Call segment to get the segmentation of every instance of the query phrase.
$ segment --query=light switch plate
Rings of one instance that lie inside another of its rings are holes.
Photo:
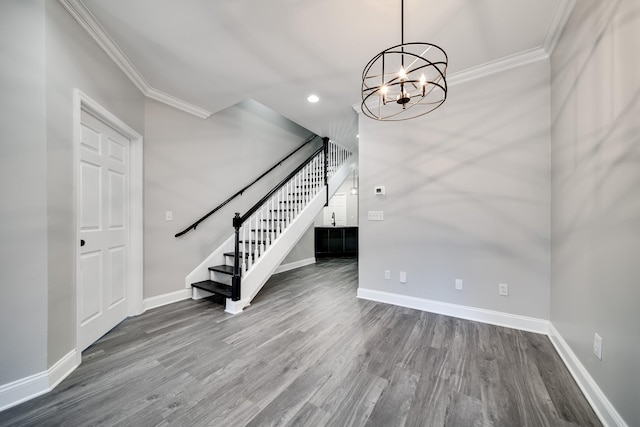
[[[173,215],[172,211],[166,211],[165,214],[165,221],[172,221],[173,219]]]
[[[384,219],[384,212],[382,211],[368,211],[368,220],[371,221],[383,221]]]

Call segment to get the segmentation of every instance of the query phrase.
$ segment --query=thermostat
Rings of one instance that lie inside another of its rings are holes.
[[[374,194],[377,195],[385,195],[385,187],[383,186],[376,186],[374,189]]]

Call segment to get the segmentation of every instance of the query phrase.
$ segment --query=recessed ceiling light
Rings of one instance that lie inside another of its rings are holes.
[[[306,99],[311,103],[317,103],[319,101],[319,97],[316,95],[311,95]]]

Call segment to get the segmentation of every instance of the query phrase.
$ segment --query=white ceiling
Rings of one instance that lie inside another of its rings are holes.
[[[356,144],[357,118],[352,106],[360,103],[361,72],[365,64],[381,50],[400,43],[400,0],[81,0],[152,88],[209,111],[216,112],[247,98],[252,98],[314,132],[351,146]],[[422,41],[440,45],[449,55],[449,75],[538,48],[547,48],[562,24],[560,15],[566,12],[570,0],[405,0],[405,41]],[[310,104],[305,100],[312,92],[320,97],[320,103]]]

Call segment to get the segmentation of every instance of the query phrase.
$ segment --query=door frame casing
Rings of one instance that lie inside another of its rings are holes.
[[[76,88],[74,92],[74,137],[74,198],[75,202],[74,217],[74,254],[76,266],[75,271],[75,288],[76,308],[75,323],[76,327],[75,336],[75,342],[77,365],[81,362],[82,354],[80,347],[80,322],[81,316],[79,280],[80,275],[79,248],[79,222],[80,202],[79,181],[80,175],[79,170],[82,112],[87,112],[122,134],[130,140],[129,174],[129,207],[130,211],[129,244],[127,262],[127,286],[126,290],[127,304],[127,316],[140,315],[143,311],[143,137],[132,128],[111,113],[94,100]]]

